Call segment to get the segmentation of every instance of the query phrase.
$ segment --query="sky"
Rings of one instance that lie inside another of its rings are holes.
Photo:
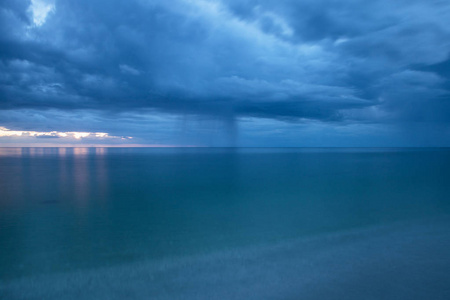
[[[294,147],[404,147],[450,146],[450,0],[190,0],[76,0],[2,0],[0,4],[0,146],[183,146]]]

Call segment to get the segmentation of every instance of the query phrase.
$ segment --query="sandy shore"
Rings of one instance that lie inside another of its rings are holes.
[[[146,261],[100,269],[33,277],[0,283],[0,299],[232,299],[430,299],[450,299],[450,217],[442,217],[437,219],[395,224],[287,241],[282,243],[234,250],[158,262]]]

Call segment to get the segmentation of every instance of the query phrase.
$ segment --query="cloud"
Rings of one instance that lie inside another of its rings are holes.
[[[140,72],[136,69],[125,64],[121,64],[119,67],[122,73],[132,75],[140,75]]]
[[[143,111],[178,118],[219,120],[227,128],[234,128],[238,119],[280,120],[284,122],[301,122],[316,126],[318,122],[334,124],[405,124],[416,121],[444,124],[449,122],[450,108],[448,104],[450,36],[450,4],[442,1],[377,1],[289,0],[176,0],[169,2],[156,0],[106,1],[55,1],[7,1],[0,5],[0,111],[32,111],[45,117],[49,110],[65,115],[73,113],[88,116],[90,126],[98,126],[94,119],[112,118],[118,114],[133,116],[139,120]],[[14,126],[25,124],[26,120],[17,120]],[[124,122],[121,127],[133,127]]]

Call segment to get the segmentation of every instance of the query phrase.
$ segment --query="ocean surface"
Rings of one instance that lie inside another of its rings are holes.
[[[13,299],[302,299],[450,299],[450,149],[440,148],[395,149],[349,148],[110,148],[0,148],[0,298]]]

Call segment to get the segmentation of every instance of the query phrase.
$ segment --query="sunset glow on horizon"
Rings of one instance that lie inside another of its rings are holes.
[[[111,136],[107,133],[101,132],[79,132],[71,131],[67,132],[57,131],[37,131],[15,130],[11,130],[5,127],[0,127],[0,138],[9,137],[25,137],[48,138],[62,138],[79,140],[87,138],[92,139],[114,139],[129,140],[133,138],[129,136],[123,137],[115,136]]]

